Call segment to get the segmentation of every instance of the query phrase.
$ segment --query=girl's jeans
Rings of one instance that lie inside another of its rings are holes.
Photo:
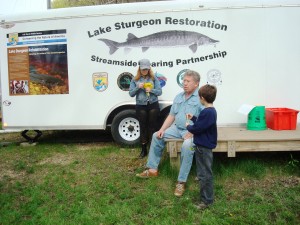
[[[195,149],[195,154],[197,170],[197,176],[199,180],[200,188],[200,201],[201,201],[207,205],[212,204],[214,199],[213,186],[213,171],[212,173],[213,156],[212,149],[210,149],[200,146],[196,146]]]
[[[146,167],[153,169],[158,169],[159,162],[160,162],[165,145],[165,139],[178,138],[183,138],[188,131],[184,129],[178,129],[174,124],[165,130],[163,138],[157,138],[157,134],[156,132],[153,134],[150,149],[149,155]],[[181,160],[180,169],[178,177],[178,181],[181,182],[186,182],[192,165],[194,152],[194,148],[193,139],[191,138],[184,140],[184,141],[181,148]]]

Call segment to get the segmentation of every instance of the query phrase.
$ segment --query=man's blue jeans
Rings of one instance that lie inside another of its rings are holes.
[[[149,168],[154,169],[158,169],[158,166],[160,162],[165,145],[165,139],[178,138],[183,138],[188,131],[184,129],[178,129],[174,124],[167,128],[164,133],[163,138],[157,138],[157,134],[156,132],[153,134],[151,143],[150,148],[148,160],[146,166]],[[178,177],[178,181],[181,182],[186,182],[192,165],[194,152],[194,148],[193,139],[191,138],[184,140],[184,141],[182,145],[181,152],[181,160],[180,169]]]
[[[214,199],[213,186],[213,173],[212,169],[213,159],[213,154],[212,149],[210,149],[200,146],[196,146],[195,149],[195,154],[197,170],[197,176],[199,180],[200,188],[200,201],[201,201],[207,205],[212,204]]]

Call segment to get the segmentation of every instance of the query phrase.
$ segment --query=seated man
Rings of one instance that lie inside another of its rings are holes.
[[[152,137],[152,138],[148,160],[146,165],[148,169],[141,173],[136,175],[137,177],[146,178],[158,176],[158,167],[165,145],[165,139],[178,138],[183,138],[184,140],[181,150],[181,164],[175,191],[174,194],[179,197],[182,196],[185,190],[185,185],[192,165],[194,152],[192,134],[188,132],[185,125],[186,123],[186,114],[189,113],[198,116],[203,107],[200,103],[198,96],[198,91],[200,80],[200,74],[191,70],[185,72],[183,80],[183,87],[184,91],[178,94],[175,98],[169,114],[159,131],[155,132]]]

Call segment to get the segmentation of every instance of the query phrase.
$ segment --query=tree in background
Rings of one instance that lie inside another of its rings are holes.
[[[85,6],[97,5],[112,4],[116,4],[134,2],[141,2],[152,1],[156,1],[154,0],[52,0],[51,3],[51,8],[64,8],[68,7]]]

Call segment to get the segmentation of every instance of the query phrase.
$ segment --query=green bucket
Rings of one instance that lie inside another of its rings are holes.
[[[248,115],[247,129],[250,130],[264,130],[268,127],[266,125],[265,106],[257,106],[253,108]]]

